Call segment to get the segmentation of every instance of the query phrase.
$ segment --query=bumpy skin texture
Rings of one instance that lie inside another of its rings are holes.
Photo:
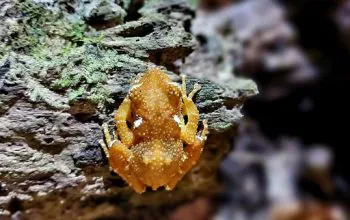
[[[115,115],[116,131],[115,138],[112,142],[106,123],[102,126],[105,137],[105,141],[100,142],[108,158],[111,169],[118,174],[138,193],[143,193],[149,185],[154,191],[164,185],[166,190],[172,190],[185,174],[195,165],[199,158],[208,133],[207,121],[203,120],[203,131],[197,133],[199,113],[192,99],[195,93],[201,89],[198,83],[187,97],[186,91],[185,76],[182,76],[182,88],[172,82],[168,76],[159,69],[150,69],[137,80],[118,109]],[[184,116],[187,115],[187,123],[185,123]]]

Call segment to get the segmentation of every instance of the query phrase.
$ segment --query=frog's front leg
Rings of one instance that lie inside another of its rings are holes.
[[[145,190],[145,185],[138,179],[133,170],[132,165],[134,157],[132,152],[128,149],[129,148],[117,139],[112,140],[106,124],[102,125],[105,138],[107,145],[102,141],[100,142],[103,149],[104,150],[109,161],[110,168],[116,173],[122,177],[124,181],[125,181],[137,192],[142,194]]]
[[[188,120],[186,124],[182,124],[181,129],[181,139],[187,143],[189,144],[193,144],[196,140],[197,129],[198,127],[199,112],[192,99],[195,93],[199,91],[202,87],[198,84],[195,84],[193,89],[187,97],[187,95],[185,77],[185,75],[182,75],[182,90],[183,110],[183,114],[186,115]]]
[[[194,143],[185,147],[185,153],[186,157],[180,167],[179,171],[166,186],[166,190],[172,190],[188,171],[196,164],[199,159],[209,132],[208,131],[208,127],[207,122],[205,119],[203,122],[203,127],[204,127],[200,135],[196,139]]]
[[[131,117],[131,102],[128,96],[127,96],[121,104],[118,109],[115,115],[115,121],[117,128],[117,134],[121,140],[123,144],[127,146],[128,147],[132,146],[134,140],[134,136],[132,132],[129,128],[127,124],[127,120]]]

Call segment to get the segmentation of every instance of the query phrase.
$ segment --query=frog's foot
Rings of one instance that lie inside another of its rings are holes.
[[[188,98],[192,100],[194,95],[201,90],[202,87],[197,82],[194,86],[193,90],[192,90],[188,96]]]
[[[204,143],[207,139],[207,137],[209,133],[208,125],[207,123],[207,119],[203,120],[203,129],[200,133],[199,131],[198,137],[200,141]]]
[[[106,157],[109,158],[109,153],[108,149],[112,144],[112,139],[109,132],[108,127],[109,126],[105,123],[103,124],[102,125],[102,130],[104,138],[105,139],[100,140],[99,143],[104,152]]]
[[[101,147],[104,152],[106,157],[109,158],[109,154],[107,145],[104,143],[104,140],[100,140],[99,143]]]
[[[191,100],[192,100],[193,96],[198,92],[201,90],[201,85],[200,85],[197,83],[195,84],[193,89],[187,97],[186,81],[186,75],[182,74],[181,74],[182,83],[181,88],[182,96],[183,98],[187,98]]]
[[[181,75],[182,79],[182,90],[183,110],[183,114],[188,116],[187,117],[188,119],[187,123],[182,125],[181,128],[181,139],[187,143],[189,144],[193,144],[196,140],[197,129],[198,127],[199,112],[192,99],[195,93],[199,91],[202,87],[198,84],[195,84],[194,88],[187,97],[186,84],[186,77],[185,75]]]

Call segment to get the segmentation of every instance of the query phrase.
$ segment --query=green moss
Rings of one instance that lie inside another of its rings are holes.
[[[106,103],[110,103],[113,101],[110,97],[110,91],[105,85],[101,84],[98,84],[92,88],[90,92],[89,100],[94,103],[98,103],[98,108],[100,109],[104,109],[105,102]]]
[[[15,3],[15,7],[19,12],[20,18],[17,24],[11,27],[9,35],[11,36],[11,46],[14,51],[22,51],[30,54],[32,48],[39,44],[41,44],[45,42],[47,38],[54,37],[61,37],[61,38],[71,42],[78,43],[82,42],[86,39],[85,32],[89,30],[83,21],[77,19],[73,21],[64,18],[62,14],[55,13],[46,9],[41,5],[29,0],[17,0]]]
[[[84,97],[88,100],[97,105],[99,109],[103,109],[104,105],[112,101],[109,90],[107,87],[107,77],[109,72],[117,68],[119,59],[119,55],[115,52],[97,48],[99,47],[93,45],[73,46],[60,47],[56,41],[55,46],[47,47],[43,47],[32,49],[35,56],[31,57],[33,59],[27,63],[25,73],[34,77],[40,81],[52,76],[56,78],[48,87],[55,91],[66,91],[66,95],[70,103],[72,103],[79,98]],[[30,97],[41,97],[37,94],[42,90],[29,90],[30,93],[35,91],[35,95],[30,95]],[[20,65],[19,72],[24,73],[24,67]],[[40,98],[40,100],[49,100],[44,98]],[[58,72],[57,76],[53,75]],[[47,94],[46,91],[43,95]]]
[[[166,18],[162,14],[150,15],[146,18],[113,29],[112,33],[105,32],[105,37],[86,25],[79,17],[74,17],[61,13],[56,13],[47,9],[31,0],[15,0],[19,16],[19,20],[12,25],[10,29],[11,42],[7,45],[10,49],[12,55],[16,54],[11,63],[11,74],[16,77],[20,77],[28,85],[27,80],[31,79],[43,86],[38,89],[28,88],[28,96],[33,101],[43,101],[54,107],[63,105],[46,96],[60,95],[68,104],[72,104],[77,100],[87,100],[95,104],[99,109],[103,109],[105,105],[112,101],[110,91],[107,85],[107,80],[110,73],[116,71],[141,72],[148,67],[144,60],[156,50],[162,51],[169,47],[179,50],[161,59],[176,58],[180,54],[187,53],[185,48],[192,48],[191,35],[175,25],[166,22]],[[170,26],[170,30],[159,31],[158,36],[149,35],[149,26],[157,26],[162,27],[166,25]],[[123,37],[123,33],[127,36],[129,32],[130,37]],[[135,36],[140,32],[143,37]]]
[[[72,101],[76,100],[77,98],[82,96],[86,91],[87,90],[83,87],[79,87],[79,88],[70,92],[68,96],[69,100]]]
[[[48,104],[50,106],[57,109],[66,109],[69,107],[67,102],[68,102],[67,98],[61,96],[57,94],[56,94],[47,88],[46,88],[35,81],[28,78],[27,83],[28,89],[29,99],[34,102],[44,102]]]
[[[61,14],[55,13],[46,9],[41,5],[29,0],[16,2],[16,8],[23,17],[15,24],[10,29],[9,34],[12,40],[8,46],[17,54],[12,59],[16,61],[12,68],[11,73],[13,76],[22,78],[26,83],[28,87],[28,97],[33,101],[43,101],[53,107],[61,108],[62,106],[66,107],[66,104],[61,101],[57,102],[52,98],[54,94],[59,95],[53,91],[63,92],[63,100],[67,100],[71,103],[83,96],[102,109],[105,104],[112,101],[110,98],[110,93],[107,87],[107,75],[109,71],[116,67],[117,59],[117,54],[112,51],[99,49],[100,43],[104,37],[93,30],[88,28],[82,20],[76,19],[73,21],[67,19]],[[33,85],[43,85],[36,88],[28,86]],[[48,78],[51,83],[46,82]],[[29,78],[31,83],[28,83]]]
[[[55,81],[52,86],[57,89],[69,88],[69,93],[68,95],[70,100],[72,101],[86,93],[88,98],[91,102],[98,104],[99,109],[100,107],[101,109],[106,102],[111,102],[110,96],[110,92],[106,86],[107,82],[107,74],[118,67],[119,55],[115,52],[111,50],[106,50],[90,45],[86,49],[84,54],[79,62],[80,63],[71,63],[64,68],[61,72],[60,78]]]

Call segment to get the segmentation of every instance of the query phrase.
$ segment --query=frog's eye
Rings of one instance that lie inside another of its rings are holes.
[[[144,122],[143,121],[142,117],[138,117],[134,122],[133,126],[134,128],[138,128],[140,126],[142,126],[140,125]]]

